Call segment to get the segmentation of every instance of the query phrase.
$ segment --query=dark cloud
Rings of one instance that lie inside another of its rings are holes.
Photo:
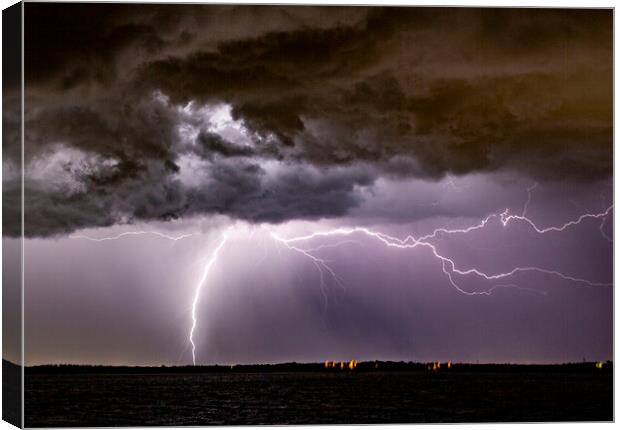
[[[25,44],[28,48],[28,52],[25,56],[25,77],[30,82],[51,82],[60,90],[67,90],[87,81],[94,81],[101,84],[109,84],[117,78],[117,59],[125,50],[135,50],[149,52],[156,51],[163,43],[153,26],[136,23],[118,21],[125,16],[139,16],[135,7],[111,4],[101,7],[85,4],[67,4],[62,6],[50,4],[26,5],[27,26],[25,32]]]
[[[250,156],[254,154],[253,148],[240,146],[227,141],[217,134],[210,132],[201,132],[195,141],[200,145],[198,150],[204,157],[208,157],[212,154],[219,154],[228,157],[233,157]]]
[[[607,177],[612,173],[612,10],[417,8],[355,8],[170,5],[57,5],[36,3],[26,5],[26,163],[49,158],[57,151],[78,150],[64,170],[73,186],[71,193],[34,175],[28,181],[32,197],[26,200],[27,234],[43,236],[138,219],[164,219],[199,213],[219,213],[256,222],[344,215],[360,202],[358,187],[372,184],[380,176],[436,179],[445,175],[511,170],[539,180],[550,179],[589,181]],[[199,109],[226,104],[233,119],[242,122],[244,136],[222,134]],[[8,145],[5,156],[9,163],[18,159],[17,145]],[[192,130],[183,139],[179,131],[184,124]],[[8,194],[15,184],[5,179]]]
[[[597,148],[597,165],[593,169],[591,156],[573,169],[551,169],[559,176],[605,176],[611,171],[611,15],[606,11],[530,10],[434,10],[408,9],[370,9],[366,21],[356,26],[317,31],[313,29],[274,33],[250,39],[219,44],[217,51],[184,57],[171,57],[142,66],[140,75],[181,103],[189,99],[223,99],[233,104],[235,113],[258,131],[275,133],[285,143],[296,143],[309,162],[338,163],[408,154],[422,162],[422,172],[435,177],[446,172],[463,173],[501,168],[514,163],[536,176],[550,172],[546,163],[565,158],[580,160],[584,136],[595,136],[591,143]],[[376,140],[361,145],[353,138],[340,138],[328,145],[308,135],[304,120],[323,120],[323,127],[333,127],[350,136],[362,127]],[[530,142],[540,132],[542,142]]]
[[[298,113],[304,108],[306,102],[303,97],[298,96],[294,96],[288,99],[273,100],[263,99],[252,100],[241,103],[234,106],[233,114],[235,118],[244,119],[252,129],[260,131],[267,131],[275,133],[284,145],[289,145],[293,144],[295,135],[303,131],[304,125],[300,118]]]

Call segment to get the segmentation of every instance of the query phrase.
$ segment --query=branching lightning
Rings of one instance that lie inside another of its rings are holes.
[[[587,220],[601,220],[599,230],[605,239],[611,242],[613,240],[602,230],[613,208],[609,206],[605,211],[597,213],[586,213],[575,219],[556,226],[540,227],[526,215],[531,199],[531,193],[537,183],[527,189],[527,200],[520,215],[510,214],[508,209],[501,212],[491,214],[467,227],[450,229],[443,227],[436,228],[432,232],[417,238],[411,235],[401,239],[382,232],[363,227],[338,228],[325,231],[317,231],[306,235],[284,238],[269,229],[269,236],[279,245],[308,259],[317,269],[319,276],[319,285],[324,301],[324,313],[328,305],[327,278],[344,288],[344,284],[330,264],[328,260],[316,254],[325,249],[353,243],[362,244],[353,238],[312,246],[302,246],[316,239],[341,236],[348,237],[355,235],[364,235],[377,241],[387,247],[399,249],[426,248],[441,264],[441,268],[448,281],[458,292],[468,296],[483,295],[489,296],[496,290],[502,288],[515,288],[523,291],[544,295],[545,292],[519,286],[513,283],[496,284],[483,291],[466,291],[457,281],[457,277],[473,276],[483,281],[502,281],[521,273],[532,272],[555,277],[574,283],[595,287],[613,286],[613,283],[597,282],[573,276],[554,270],[534,266],[516,267],[506,272],[498,273],[487,273],[475,267],[461,269],[455,260],[439,252],[433,240],[441,237],[466,234],[483,229],[493,221],[505,228],[514,223],[521,223],[528,227],[533,233],[541,235],[562,232]],[[231,227],[224,232],[222,237],[206,262],[202,274],[195,287],[191,310],[191,326],[188,337],[192,353],[192,363],[196,365],[196,347],[194,336],[198,321],[197,310],[200,295],[212,268],[216,263],[220,252],[228,241]],[[153,235],[169,240],[177,241],[194,235],[192,233],[174,236],[154,231],[131,231],[108,237],[98,238],[82,235],[69,236],[73,239],[82,239],[99,242],[121,239],[126,236]]]
[[[174,236],[169,235],[156,231],[127,231],[114,236],[109,237],[97,238],[89,236],[83,235],[74,235],[68,236],[72,239],[82,239],[97,242],[101,242],[115,240],[128,236],[148,235],[152,235],[157,236],[164,239],[175,241],[181,240],[190,237],[194,234],[185,234]]]
[[[560,226],[553,226],[545,228],[540,228],[530,219],[524,216],[514,215],[507,215],[506,212],[501,214],[501,223],[505,226],[514,219],[528,223],[537,233],[542,234],[553,231],[558,232],[564,231],[567,228],[578,224],[587,219],[601,219],[605,220],[613,208],[613,205],[607,208],[604,212],[598,213],[588,213],[581,215],[578,219],[567,222]]]
[[[525,223],[536,233],[541,235],[553,232],[561,232],[588,219],[606,219],[614,206],[610,206],[604,212],[583,214],[579,218],[567,222],[561,225],[542,228],[529,218],[523,215],[509,215],[508,210],[490,215],[473,225],[463,228],[454,229],[438,228],[429,234],[416,238],[410,235],[403,239],[397,238],[381,232],[371,230],[365,227],[341,228],[317,232],[303,236],[294,237],[285,239],[273,234],[274,239],[286,245],[290,249],[303,254],[314,260],[320,262],[324,268],[333,273],[325,261],[311,254],[309,250],[296,245],[316,238],[332,236],[348,236],[358,233],[377,239],[386,246],[404,249],[423,247],[430,249],[432,255],[440,261],[442,270],[453,287],[462,294],[469,295],[490,295],[498,287],[507,287],[507,285],[496,285],[485,291],[466,291],[454,280],[454,275],[474,275],[486,281],[502,280],[522,272],[535,272],[560,278],[569,281],[595,287],[600,286],[611,286],[611,283],[597,282],[568,275],[558,271],[533,266],[517,267],[507,272],[492,274],[486,273],[476,268],[460,269],[454,260],[440,253],[435,245],[429,241],[440,235],[466,234],[484,228],[493,219],[499,219],[503,227],[507,227],[510,223],[519,221]],[[529,187],[528,192],[528,202],[530,193],[533,187]]]
[[[343,285],[336,273],[329,265],[327,260],[318,257],[312,254],[313,251],[317,251],[326,247],[330,247],[339,246],[352,241],[343,241],[336,244],[330,244],[310,249],[303,249],[291,244],[292,240],[286,240],[271,232],[271,237],[277,242],[282,244],[287,248],[300,254],[310,259],[318,270],[320,278],[320,288],[323,296],[324,304],[323,312],[325,313],[327,309],[327,305],[328,301],[327,297],[325,277],[325,272],[327,272],[336,283],[341,286]]]

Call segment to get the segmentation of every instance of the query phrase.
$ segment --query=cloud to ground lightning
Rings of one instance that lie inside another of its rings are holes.
[[[538,235],[544,235],[562,232],[590,220],[601,220],[599,228],[605,239],[612,240],[603,232],[603,226],[613,209],[613,205],[601,212],[583,214],[577,218],[558,225],[540,227],[530,218],[526,216],[527,208],[531,200],[531,192],[537,185],[527,189],[528,198],[520,215],[510,214],[508,209],[501,212],[491,214],[471,225],[460,228],[452,228],[438,227],[428,234],[416,238],[411,235],[399,238],[380,231],[358,226],[316,231],[302,236],[282,237],[273,230],[265,226],[275,243],[308,259],[317,269],[319,276],[319,286],[324,300],[324,313],[328,305],[327,286],[327,277],[339,286],[343,284],[337,273],[330,265],[329,261],[317,254],[321,250],[358,242],[354,236],[362,235],[373,239],[387,247],[404,250],[419,248],[426,248],[437,259],[449,283],[460,293],[467,296],[490,295],[496,290],[502,288],[514,288],[540,294],[544,293],[512,283],[495,284],[484,290],[478,291],[468,291],[461,286],[458,278],[471,276],[485,282],[491,282],[507,280],[521,273],[535,273],[559,278],[574,283],[592,287],[608,287],[614,284],[580,278],[558,271],[536,266],[518,266],[504,272],[489,273],[475,267],[465,268],[460,267],[458,262],[440,252],[433,241],[444,236],[463,235],[483,229],[494,222],[506,228],[513,224],[522,224]],[[188,336],[192,354],[192,364],[196,364],[196,343],[194,337],[198,322],[198,305],[201,292],[207,283],[210,271],[217,262],[220,252],[231,238],[231,234],[241,231],[233,227],[229,227],[223,232],[222,236],[206,262],[201,277],[196,283],[191,308],[191,325]],[[195,234],[185,234],[174,236],[155,231],[129,231],[110,237],[96,238],[83,235],[75,235],[70,238],[89,240],[98,242],[121,239],[128,236],[153,235],[163,239],[176,241],[190,237]],[[332,243],[304,246],[305,243],[323,239],[327,240],[334,237],[346,237],[347,239]]]
[[[197,315],[196,313],[201,291],[207,280],[209,272],[216,261],[219,253],[226,243],[228,239],[228,230],[223,233],[223,236],[219,243],[214,250],[210,258],[205,265],[203,273],[201,278],[196,285],[194,297],[192,304],[191,311],[192,326],[191,326],[189,334],[189,340],[192,350],[192,361],[195,366],[196,362],[196,347],[193,336],[197,325]]]
[[[420,8],[177,5],[172,15],[169,5],[78,4],[31,4],[22,85],[18,78],[4,89],[9,100],[29,99],[23,111],[13,102],[3,118],[11,130],[27,129],[29,133],[9,133],[3,140],[3,234],[17,257],[26,243],[23,277],[30,286],[23,295],[27,363],[91,362],[153,364],[226,360],[270,361],[315,359],[327,349],[395,359],[430,356],[442,350],[466,359],[545,361],[581,360],[584,349],[613,358],[613,205],[613,11],[600,9]]]

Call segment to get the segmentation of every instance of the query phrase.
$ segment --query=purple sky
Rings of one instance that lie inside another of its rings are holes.
[[[414,361],[555,362],[611,359],[613,351],[612,211],[603,216],[612,204],[612,12],[603,10],[267,7],[27,4],[25,177],[25,363],[191,364],[193,336],[196,363],[234,363],[382,359]],[[8,138],[3,162],[4,256],[18,251],[19,191],[19,143]],[[402,239],[430,235],[436,228],[461,229],[476,225],[493,213],[485,227],[466,233],[438,233],[414,248],[388,246],[377,237],[359,232],[288,241],[315,233],[359,227]],[[501,215],[527,216],[540,230],[586,217],[560,231],[538,232],[522,218],[502,224]],[[496,279],[455,272],[473,269],[493,276],[517,269],[530,268]],[[206,267],[225,234],[227,238],[201,283]]]
[[[468,291],[484,291],[496,285],[514,284],[519,287],[496,289],[491,296],[465,296],[451,286],[437,259],[426,249],[394,249],[362,234],[313,240],[304,243],[304,250],[328,244],[340,244],[312,253],[327,260],[341,281],[337,283],[327,273],[323,296],[319,272],[310,259],[273,240],[270,231],[286,238],[341,227],[360,225],[356,217],[314,222],[291,222],[277,226],[194,219],[176,223],[172,231],[166,223],[88,230],[82,233],[93,238],[113,237],[125,231],[159,231],[170,235],[197,234],[174,242],[154,235],[126,236],[116,240],[97,242],[77,238],[33,239],[26,240],[26,357],[29,364],[56,362],[132,364],[184,364],[192,361],[188,335],[191,324],[191,304],[204,266],[224,230],[232,225],[231,235],[206,280],[197,308],[196,349],[197,363],[218,363],[341,360],[345,359],[440,360],[495,362],[556,362],[604,359],[612,357],[612,288],[571,282],[541,274],[522,274],[491,283],[475,277],[459,277],[459,285]],[[505,272],[519,266],[537,266],[597,282],[612,282],[612,247],[599,231],[600,221],[591,220],[563,232],[539,235],[522,223],[503,227],[497,221],[478,232],[437,240],[438,249],[464,269],[475,267],[489,273]],[[566,200],[558,184],[554,201],[542,190],[533,193],[528,212],[544,227],[578,218],[587,206],[595,213],[606,209],[592,188]],[[405,236],[404,231],[423,236],[438,226],[460,227],[475,224],[475,218],[431,217],[410,224],[379,222],[384,208],[372,209],[369,200],[363,219],[375,219],[364,224],[375,230]],[[523,200],[523,189],[506,186],[496,200],[515,194]],[[469,181],[455,181],[455,202],[459,183],[488,190],[477,177]],[[418,188],[413,183],[408,194],[396,189],[409,206]],[[596,192],[609,192],[609,185],[597,184]],[[439,197],[444,196],[441,183],[435,185]],[[389,186],[378,198],[389,198]],[[603,225],[604,233],[611,235],[610,225]]]

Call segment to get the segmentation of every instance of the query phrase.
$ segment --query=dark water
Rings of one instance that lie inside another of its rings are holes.
[[[613,419],[613,374],[469,373],[436,374],[419,372],[370,373],[273,373],[118,375],[93,374],[75,375],[26,375],[26,426],[89,426],[271,424],[495,422],[508,421],[609,421]]]

